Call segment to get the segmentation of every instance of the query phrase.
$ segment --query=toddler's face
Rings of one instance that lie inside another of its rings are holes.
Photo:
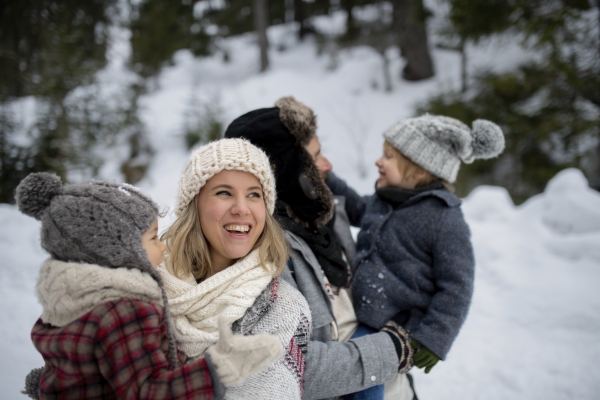
[[[415,189],[418,185],[422,177],[415,173],[414,168],[410,167],[410,161],[403,156],[389,144],[386,142],[383,147],[383,154],[375,163],[379,171],[379,177],[376,184],[376,188],[383,188],[390,187],[408,189]]]
[[[158,234],[158,220],[155,220],[153,224],[142,236],[142,242],[143,246],[146,251],[149,260],[153,268],[156,268],[163,260],[163,254],[166,249],[166,245],[159,239]]]

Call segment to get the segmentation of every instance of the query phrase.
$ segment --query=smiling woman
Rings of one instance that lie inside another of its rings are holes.
[[[241,258],[250,252],[262,233],[265,225],[265,204],[263,198],[262,188],[257,178],[249,172],[230,170],[224,170],[212,177],[202,189],[197,197],[197,204],[201,227],[206,239],[210,243],[209,252],[212,264],[211,275],[219,272],[231,265],[232,261]]]
[[[306,351],[311,324],[310,310],[304,297],[290,285],[278,277],[288,258],[289,250],[282,230],[272,215],[275,209],[275,181],[268,158],[260,149],[243,139],[223,139],[208,144],[196,150],[181,177],[175,212],[178,217],[162,236],[167,246],[165,261],[158,269],[164,281],[175,326],[175,335],[179,346],[191,357],[201,356],[218,338],[217,316],[221,315],[236,334],[247,335],[270,333],[279,338],[285,355],[262,373],[248,377],[242,384],[227,388],[226,398],[253,399],[302,399]]]

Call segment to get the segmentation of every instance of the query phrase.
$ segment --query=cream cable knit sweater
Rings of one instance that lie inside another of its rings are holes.
[[[223,314],[229,326],[244,315],[246,311],[254,302],[257,297],[267,286],[272,279],[273,270],[267,271],[261,265],[257,248],[238,262],[198,284],[192,274],[188,275],[185,279],[180,279],[170,273],[163,265],[159,266],[158,270],[162,277],[167,295],[174,325],[175,335],[178,345],[189,357],[201,356],[209,346],[217,342],[218,336],[218,330],[217,317]]]
[[[161,307],[163,306],[161,291],[156,281],[149,275],[137,269],[130,269],[122,268],[112,269],[91,264],[58,261],[54,259],[48,259],[43,264],[40,271],[36,287],[37,297],[43,308],[42,320],[55,326],[62,327],[91,311],[94,307],[105,302],[119,300],[125,297],[155,303]]]

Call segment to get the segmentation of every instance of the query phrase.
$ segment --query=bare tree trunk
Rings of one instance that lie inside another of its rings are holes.
[[[341,3],[342,7],[347,14],[346,25],[346,32],[345,37],[348,42],[350,42],[357,38],[358,31],[352,11],[355,5],[355,0],[342,0]]]
[[[596,5],[598,9],[598,26],[599,30],[598,31],[600,37],[600,0],[596,0]],[[600,47],[599,48],[598,51],[599,49],[598,55],[600,59]],[[599,41],[599,46],[600,46],[600,39]]]
[[[435,73],[432,60],[429,52],[426,25],[426,13],[423,4],[423,0],[393,0],[394,12],[394,22],[395,28],[398,34],[398,42],[402,56],[405,60],[406,64],[402,72],[402,78],[413,81],[422,80],[432,77]]]
[[[266,31],[267,29],[267,17],[266,0],[253,0],[254,27],[257,34],[258,42],[260,49],[260,71],[263,72],[269,67],[268,51],[268,40]]]
[[[384,48],[380,53],[381,56],[383,61],[383,67],[384,87],[386,92],[391,92],[392,90],[392,83],[389,65],[390,61]]]
[[[286,0],[284,1],[285,9],[285,22],[286,24],[294,21],[294,13],[295,15],[294,8],[294,0]]]
[[[306,19],[305,6],[303,3],[303,0],[294,0],[294,20],[299,23],[298,40],[302,41],[307,33],[307,30],[305,20]]]
[[[460,45],[459,46],[459,50],[461,57],[461,92],[464,93],[466,92],[468,88],[468,84],[467,79],[468,81],[467,70],[467,57],[465,45],[465,39],[461,39]]]

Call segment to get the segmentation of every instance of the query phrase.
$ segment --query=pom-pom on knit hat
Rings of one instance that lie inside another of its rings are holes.
[[[142,235],[151,227],[158,216],[158,206],[147,196],[133,186],[102,181],[90,181],[86,183],[63,185],[59,177],[49,173],[32,173],[20,182],[16,190],[17,205],[20,211],[41,221],[41,245],[55,259],[66,262],[93,264],[104,267],[138,269],[148,274],[156,281],[162,292],[164,310],[167,320],[167,332],[169,340],[169,356],[173,367],[178,363],[173,332],[170,326],[167,299],[161,277],[151,264],[142,243]]]
[[[180,180],[179,192],[176,200],[175,215],[180,216],[210,178],[224,170],[235,170],[248,172],[254,175],[261,184],[267,210],[270,214],[274,214],[274,208],[276,195],[275,188],[275,181],[267,155],[260,149],[248,141],[241,139],[221,139],[209,143],[197,149],[193,152]]]
[[[488,120],[479,119],[474,121],[472,129],[460,121],[453,118],[426,114],[420,117],[408,119],[398,123],[383,134],[384,138],[407,158],[434,175],[452,184],[456,179],[461,162],[471,163],[476,159],[488,159],[498,156],[504,149],[505,143],[504,136],[499,126]]]

